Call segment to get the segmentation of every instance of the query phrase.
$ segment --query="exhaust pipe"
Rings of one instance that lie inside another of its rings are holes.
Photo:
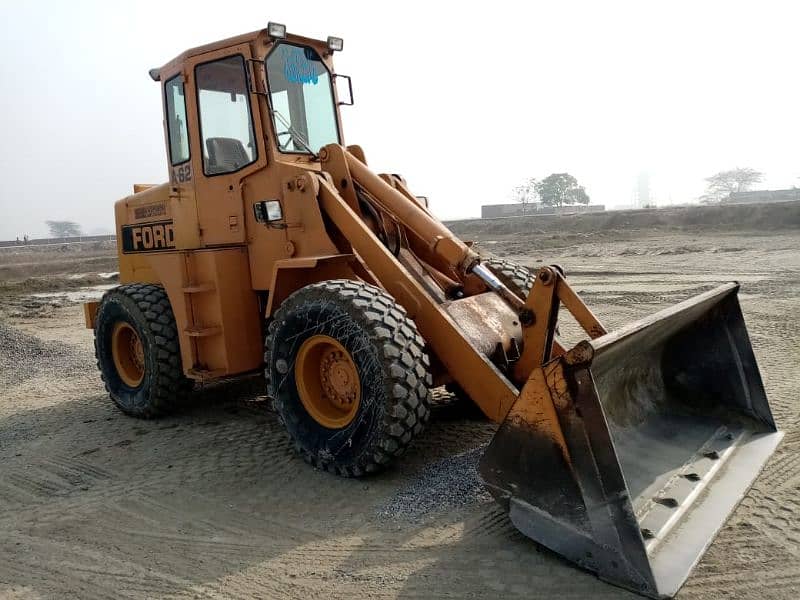
[[[482,458],[479,471],[487,487],[522,533],[614,584],[656,599],[674,596],[726,520],[747,491],[781,439],[770,410],[737,297],[738,285],[732,282],[618,330],[580,344],[575,350],[534,370]]]

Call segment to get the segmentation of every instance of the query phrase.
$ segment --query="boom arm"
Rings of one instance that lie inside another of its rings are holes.
[[[341,164],[346,170],[345,176],[356,182],[389,214],[424,242],[431,251],[462,277],[472,274],[482,281],[485,286],[497,293],[516,310],[520,310],[524,307],[522,301],[487,269],[480,264],[480,257],[438,220],[421,207],[374,173],[357,157],[352,153],[338,145],[325,146],[319,155],[323,163]]]
[[[395,217],[407,228],[414,232],[429,245],[430,249],[460,273],[465,275],[479,260],[479,256],[447,229],[444,225],[373,172],[352,153],[338,145],[333,144],[323,148],[320,155],[323,164],[336,156],[345,164],[352,179],[356,181],[378,202],[385,211]]]
[[[449,371],[489,417],[496,421],[501,421],[516,400],[518,392],[514,387],[487,358],[475,351],[454,321],[376,237],[342,197],[327,178],[318,177],[319,197],[322,208],[336,226],[347,238],[358,254],[366,260],[368,267],[386,288],[406,309],[419,328],[423,336]],[[402,198],[403,203],[411,203],[407,199]]]

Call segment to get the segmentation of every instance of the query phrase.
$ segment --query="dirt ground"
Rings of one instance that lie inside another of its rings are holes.
[[[0,253],[0,590],[2,598],[117,598],[126,597],[253,598],[636,598],[570,565],[516,532],[503,512],[480,489],[439,489],[429,474],[446,462],[453,469],[471,469],[473,451],[491,439],[494,426],[436,411],[428,429],[396,469],[366,480],[343,480],[311,469],[291,453],[285,434],[265,404],[260,379],[207,386],[183,413],[156,421],[138,421],[120,414],[106,397],[94,365],[91,331],[84,330],[79,295],[32,295],[111,284],[97,273],[113,268],[111,249],[81,258],[81,249],[25,255]],[[800,228],[795,210],[760,223],[756,220],[643,217],[541,218],[456,223],[453,228],[485,249],[534,267],[542,262],[562,264],[572,284],[607,325],[613,328],[716,285],[734,279],[742,283],[740,298],[775,416],[787,435],[756,484],[723,529],[683,589],[679,598],[800,598],[800,290]]]

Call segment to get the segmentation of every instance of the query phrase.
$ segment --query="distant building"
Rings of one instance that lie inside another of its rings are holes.
[[[651,206],[650,181],[650,177],[648,172],[644,171],[638,175],[636,185],[634,203],[635,208],[647,208]]]
[[[490,218],[545,215],[584,213],[585,212],[601,212],[605,210],[604,205],[595,205],[591,204],[587,205],[577,204],[558,207],[545,206],[541,203],[528,203],[524,205],[524,214],[523,212],[523,203],[481,205],[481,218]]]
[[[733,192],[727,197],[721,200],[721,204],[738,204],[761,203],[770,203],[794,201],[800,201],[800,188],[793,188],[782,190],[760,190],[741,192]]]

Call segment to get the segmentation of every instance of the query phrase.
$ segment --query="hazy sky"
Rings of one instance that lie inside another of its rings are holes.
[[[343,108],[345,141],[362,145],[373,169],[404,174],[415,193],[429,195],[433,209],[443,218],[478,216],[480,204],[508,201],[510,189],[524,178],[568,170],[585,185],[594,203],[630,205],[638,172],[650,172],[653,197],[660,203],[689,201],[703,192],[703,177],[733,166],[749,166],[766,172],[765,188],[799,186],[800,90],[797,28],[800,6],[793,2],[630,1],[544,2],[316,2],[219,1],[57,2],[1,0],[0,71],[4,82],[0,111],[0,239],[46,234],[45,219],[78,220],[86,231],[113,228],[113,201],[130,193],[132,184],[167,180],[159,85],[149,79],[147,69],[163,64],[186,48],[264,27],[269,20],[286,23],[290,32],[323,38],[333,34],[344,38],[344,51],[336,56],[337,71],[353,76],[356,106]]]

